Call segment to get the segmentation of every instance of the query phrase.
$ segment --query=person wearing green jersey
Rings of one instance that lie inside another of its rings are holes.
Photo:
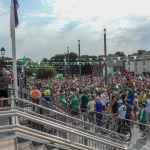
[[[65,104],[67,103],[67,99],[66,98],[65,93],[62,93],[60,99],[61,102]]]
[[[81,109],[81,112],[86,112],[87,111],[88,97],[86,91],[85,92],[84,90],[83,95],[81,98],[81,107],[80,105]]]
[[[130,101],[130,105],[133,106],[134,102],[134,90],[130,87],[132,86],[128,86],[127,91],[128,89],[128,98]]]
[[[78,116],[79,115],[78,111],[79,113],[79,103],[78,98],[74,95],[73,99],[72,99],[70,104],[71,106],[71,114],[74,116]]]
[[[87,94],[88,100],[91,96],[92,98],[92,94],[91,94],[89,89],[87,89]]]

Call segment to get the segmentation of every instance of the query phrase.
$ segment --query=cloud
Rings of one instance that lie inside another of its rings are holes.
[[[146,0],[141,1],[133,0],[125,0],[116,0],[112,1],[108,0],[51,0],[39,0],[41,3],[33,8],[26,7],[30,5],[30,1],[28,1],[28,5],[23,5],[25,1],[20,1],[19,14],[19,21],[20,23],[16,31],[17,58],[24,57],[22,56],[30,57],[34,60],[41,59],[45,57],[49,58],[58,53],[62,54],[67,51],[68,45],[70,50],[78,54],[78,40],[82,41],[81,42],[81,55],[85,54],[92,55],[99,55],[104,53],[104,37],[103,29],[106,28],[107,38],[107,50],[108,54],[117,51],[123,51],[127,54],[137,51],[139,49],[145,49],[149,50],[150,45],[149,44],[150,35],[149,26],[150,18],[149,20],[150,11],[149,6]],[[1,19],[0,36],[0,45],[6,48],[7,55],[11,56],[11,43],[9,27],[9,16],[10,12],[9,7],[10,4],[4,5],[4,3],[0,2],[0,15]]]
[[[80,25],[81,21],[79,20],[74,20],[76,21],[72,21],[64,25],[65,26],[60,29],[60,30],[64,32],[66,32],[74,29]]]

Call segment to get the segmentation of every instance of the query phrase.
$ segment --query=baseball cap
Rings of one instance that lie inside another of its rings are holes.
[[[124,100],[120,99],[116,102],[119,103],[123,103],[123,101]]]

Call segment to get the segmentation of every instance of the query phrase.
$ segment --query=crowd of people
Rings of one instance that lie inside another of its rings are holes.
[[[88,121],[92,123],[95,116],[96,116],[96,121],[98,126],[101,126],[104,115],[108,114],[112,116],[117,116],[118,120],[126,120],[126,124],[130,127],[131,120],[140,122],[141,123],[140,127],[142,139],[145,135],[147,128],[150,122],[150,80],[148,77],[142,76],[121,75],[115,76],[109,76],[106,85],[104,77],[97,77],[93,75],[87,75],[82,77],[80,82],[80,78],[74,78],[74,76],[67,76],[66,78],[60,79],[57,78],[48,80],[34,79],[27,79],[28,90],[30,90],[30,94],[32,98],[33,102],[38,104],[39,98],[42,97],[46,100],[54,103],[58,106],[61,106],[62,110],[69,110],[68,114],[73,116],[80,117],[80,114],[85,114],[89,116]],[[8,77],[8,84],[11,83],[9,76],[11,74],[7,71],[2,69],[0,71],[0,85],[2,85],[3,77]],[[0,86],[0,98],[8,96],[3,94],[7,87]],[[4,106],[4,104],[1,100],[0,107]]]
[[[117,116],[118,120],[126,120],[127,125],[130,127],[131,120],[135,121],[139,121],[141,123],[140,128],[142,132],[142,138],[144,137],[147,130],[146,125],[149,125],[150,115],[150,81],[148,77],[142,76],[129,76],[131,75],[123,76],[112,76],[108,77],[108,82],[109,83],[105,84],[105,77],[96,77],[92,75],[86,75],[88,76],[83,76],[81,82],[78,78],[70,77],[61,79],[41,80],[29,80],[28,83],[31,89],[36,87],[41,93],[41,97],[42,95],[46,100],[55,102],[56,105],[61,105],[63,109],[68,109],[70,110],[68,114],[74,116],[78,117],[82,114],[88,114],[90,123],[96,115],[97,125],[101,126],[101,121],[106,113],[112,116]]]

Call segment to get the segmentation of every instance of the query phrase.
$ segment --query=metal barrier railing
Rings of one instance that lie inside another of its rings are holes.
[[[97,126],[97,122],[96,117],[93,118],[94,122],[88,123],[86,122],[85,124],[85,121],[88,121],[89,116],[86,114],[80,114],[80,117],[84,118],[84,122],[82,124],[81,122],[77,124],[76,122],[78,122],[73,118],[75,117],[68,118],[67,120],[62,117],[62,113],[58,114],[56,115],[55,111],[52,116],[52,113],[50,116],[48,109],[42,109],[45,110],[44,116],[45,115],[46,115],[56,120],[58,120],[62,122],[66,122],[68,124],[73,125],[79,128],[81,129],[79,130],[83,130],[83,129],[89,132],[91,131],[92,133],[96,131],[95,130],[98,132],[103,130],[105,129],[98,126]],[[130,141],[130,145],[131,147],[135,147],[135,145],[143,149],[150,149],[150,141],[149,143],[150,136],[149,132],[146,132],[146,135],[144,139],[139,139],[140,135],[141,137],[141,132],[139,132],[140,128],[140,126],[146,126],[147,129],[150,127],[148,126],[135,121],[129,120],[125,120],[128,121],[131,123],[131,127],[132,137]],[[112,139],[113,138],[115,138],[114,133],[115,132],[106,132],[110,134],[106,135],[103,136],[103,137]],[[51,103],[48,107],[52,105],[56,105],[54,106],[61,111],[62,111],[60,107],[59,109],[59,105],[56,104],[58,103]],[[99,137],[102,137],[102,133],[102,132],[96,134],[99,134]],[[65,112],[62,112],[65,113],[71,111],[71,109],[66,108],[69,109]],[[117,139],[120,140],[118,137],[119,137],[119,134],[116,132],[118,135]],[[42,102],[48,103],[50,103],[46,101],[44,101]],[[94,124],[93,127],[88,127],[93,125],[90,124]],[[106,114],[101,114],[106,116],[108,115]],[[80,120],[79,118],[76,120]],[[86,141],[85,139],[85,143],[87,143]],[[123,138],[126,139],[126,137]],[[147,142],[144,141],[146,140]],[[96,126],[94,126],[95,124]],[[64,114],[63,115],[64,117]],[[122,138],[121,139],[122,141]]]
[[[21,111],[15,110],[12,110],[8,111],[2,111],[0,115],[0,118],[4,118],[4,117],[8,118],[9,117],[13,118],[14,117],[18,119],[18,121],[16,120],[17,123],[10,125],[8,125],[0,126],[0,132],[1,134],[5,132],[19,132],[23,133],[36,137],[47,140],[52,141],[59,144],[65,145],[65,146],[81,150],[85,150],[87,149],[92,150],[97,149],[108,150],[114,150],[114,148],[118,149],[119,150],[123,150],[127,149],[127,146],[106,140],[92,135],[75,129],[61,125],[52,121],[31,115],[27,113]],[[67,137],[65,138],[56,133],[57,134],[46,133],[43,131],[39,129],[33,129],[30,127],[26,127],[19,125],[20,121],[20,118],[23,118],[33,123],[36,123],[43,126],[46,126],[53,129],[57,130],[57,132],[63,132],[67,134]],[[85,145],[84,142],[81,142],[85,139],[87,139],[88,143],[88,145]]]
[[[130,146],[131,148],[147,150],[150,149],[150,134],[149,129],[150,131],[150,125],[140,123],[140,122],[127,119],[123,120],[130,123],[130,127],[129,127],[131,131]],[[96,125],[101,126],[104,128],[108,129],[108,127],[106,126],[102,126],[103,122],[107,121],[107,120],[110,116],[110,114],[95,112],[97,111],[93,111],[94,113],[94,117],[89,116],[88,113],[82,113],[80,109],[79,113],[79,117],[77,116],[75,116],[85,121],[92,120],[91,123]],[[148,130],[145,133],[145,134],[144,138],[141,138],[142,133],[141,129],[142,127],[146,127],[144,128]],[[72,110],[68,108],[63,108],[63,110],[67,110],[67,113],[70,114]],[[101,115],[101,119],[97,119],[96,115],[98,114]],[[60,108],[61,109],[57,103],[54,103],[55,106]],[[113,135],[109,134],[109,135],[113,137]],[[110,132],[105,132],[106,134]],[[87,108],[86,111],[87,112],[88,112]]]
[[[36,111],[37,115],[41,117],[47,117],[47,119],[50,119],[56,122],[58,122],[67,126],[71,126],[76,129],[91,133],[93,135],[101,137],[117,142],[121,143],[120,139],[123,142],[126,137],[125,135],[122,135],[113,131],[108,131],[110,130],[106,129],[103,128],[92,124],[81,120],[61,113],[52,109],[46,108],[40,105],[38,105],[34,103],[19,98],[15,98],[16,101],[17,99],[17,107],[20,107],[20,105],[18,104],[22,103],[20,110],[25,111],[32,114],[34,113],[35,114],[35,112],[33,112],[33,110]],[[114,137],[110,137],[101,134],[101,131],[110,132],[111,135],[116,135],[117,138],[115,139]],[[42,112],[43,110],[49,112],[49,113],[44,116],[41,114],[43,114]],[[12,100],[10,99],[5,99],[8,100]],[[3,109],[4,111],[4,108]],[[23,124],[23,121],[22,122]]]

